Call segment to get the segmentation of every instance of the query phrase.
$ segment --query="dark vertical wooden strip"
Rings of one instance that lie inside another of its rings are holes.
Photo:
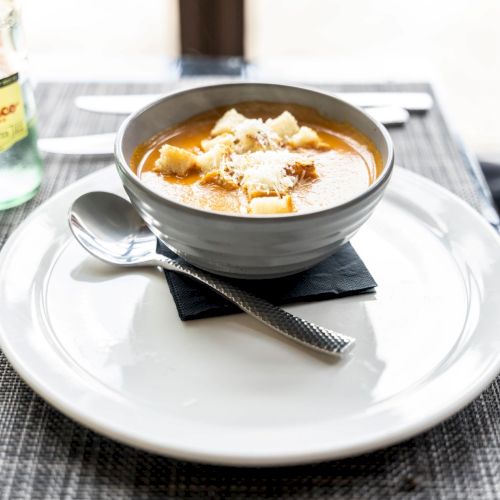
[[[181,44],[181,54],[192,56],[233,56],[244,57],[244,52],[243,38],[244,34],[244,0],[179,0]]]

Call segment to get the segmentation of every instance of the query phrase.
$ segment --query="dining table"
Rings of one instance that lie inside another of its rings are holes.
[[[499,377],[472,402],[442,423],[412,438],[386,448],[347,458],[307,464],[279,467],[247,467],[214,465],[192,462],[152,453],[107,438],[79,424],[46,402],[21,379],[4,355],[0,353],[0,497],[5,499],[190,498],[348,498],[356,499],[395,498],[443,499],[500,498],[500,381]],[[429,111],[413,113],[406,124],[388,128],[395,147],[396,163],[403,168],[432,180],[464,200],[477,211],[496,229],[500,226],[487,186],[476,160],[448,118],[438,94],[430,82],[333,82],[307,83],[323,91],[426,92],[434,98],[434,105]],[[38,129],[41,137],[70,136],[114,132],[126,117],[122,115],[93,113],[75,108],[74,99],[83,95],[167,93],[181,86],[199,85],[207,81],[245,79],[240,75],[210,75],[205,67],[202,75],[186,71],[175,81],[166,82],[120,81],[39,81],[35,91],[38,113]],[[4,245],[13,231],[41,204],[79,179],[110,165],[113,157],[80,155],[43,154],[45,169],[42,185],[34,198],[21,206],[0,212],[0,246]]]

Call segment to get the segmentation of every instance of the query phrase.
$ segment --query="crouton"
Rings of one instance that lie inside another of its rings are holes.
[[[201,146],[204,151],[208,151],[213,148],[219,145],[232,146],[234,139],[234,135],[228,133],[224,133],[210,139],[205,139],[201,141]]]
[[[290,175],[294,175],[300,179],[313,179],[318,177],[318,175],[315,166],[314,160],[310,159],[310,160],[303,159],[305,160],[297,160],[294,162],[289,164],[285,169],[286,173]]]
[[[213,170],[209,172],[200,180],[200,184],[212,184],[217,185],[227,190],[233,190],[238,188],[238,185],[226,172],[218,170]]]
[[[297,181],[297,177],[286,175],[282,175],[277,172],[264,172],[265,168],[259,168],[257,169],[252,169],[246,173],[240,183],[248,198],[251,199],[262,196],[277,195],[283,195],[293,188]]]
[[[285,111],[277,117],[273,119],[268,119],[266,123],[269,127],[283,139],[290,137],[299,132],[299,127],[297,121],[293,115],[289,111]]]
[[[247,119],[236,127],[234,133],[235,137],[234,142],[234,151],[238,153],[244,153],[265,150],[274,150],[280,148],[280,138],[275,132],[265,125],[261,119]]]
[[[253,198],[249,204],[249,213],[254,214],[267,214],[288,213],[293,211],[293,206],[290,194],[282,197],[274,196]]]
[[[155,171],[160,173],[180,176],[184,176],[188,174],[190,170],[194,169],[196,166],[196,156],[187,150],[166,144],[160,148],[160,157],[155,163]]]
[[[206,152],[198,155],[196,158],[196,164],[199,170],[204,173],[207,173],[220,167],[223,161],[223,158],[229,154],[229,150],[227,146],[221,143],[214,146]]]
[[[211,136],[216,136],[225,133],[232,133],[235,127],[246,119],[245,116],[239,113],[233,108],[232,108],[223,115],[217,122],[213,128],[211,132]]]
[[[318,147],[322,144],[318,135],[314,130],[306,126],[302,126],[297,133],[296,133],[289,139],[288,144],[294,148],[307,147]]]

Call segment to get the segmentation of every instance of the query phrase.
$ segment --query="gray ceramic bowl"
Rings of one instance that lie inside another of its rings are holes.
[[[150,228],[168,247],[194,265],[217,274],[249,279],[278,277],[299,272],[311,267],[335,252],[338,248],[348,241],[368,218],[381,198],[393,169],[393,149],[391,140],[385,128],[361,110],[333,96],[308,89],[282,85],[257,83],[236,83],[195,88],[166,96],[131,115],[123,124],[118,132],[115,147],[115,156],[118,172],[132,203]],[[163,130],[197,114],[215,107],[253,100],[275,102],[295,103],[312,107],[329,119],[348,122],[371,139],[381,153],[384,166],[381,175],[365,192],[344,204],[312,212],[261,216],[243,216],[198,209],[161,196],[145,186],[130,168],[129,161],[136,146]]]

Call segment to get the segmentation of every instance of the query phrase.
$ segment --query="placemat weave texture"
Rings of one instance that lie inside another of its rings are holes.
[[[0,353],[0,499],[31,499],[220,498],[345,498],[358,500],[379,498],[414,499],[500,499],[500,388],[499,379],[468,407],[436,428],[399,445],[355,458],[306,466],[269,469],[251,469],[200,465],[157,456],[116,443],[78,425],[47,404],[22,382]],[[461,145],[449,130],[437,105],[428,114],[414,115],[405,127],[392,128],[390,132],[394,140],[398,164],[430,178],[449,189],[483,212],[491,209],[481,191],[483,187],[471,173],[472,165]],[[164,86],[152,84],[46,84],[37,87],[40,134],[46,136],[75,135],[115,131],[124,117],[88,113],[75,108],[72,101],[77,95],[155,92],[168,89]],[[23,206],[0,213],[0,245],[34,208],[65,186],[86,175],[109,164],[109,159],[47,155],[43,185],[35,198]],[[328,88],[332,90],[433,90],[426,84],[342,85]]]

